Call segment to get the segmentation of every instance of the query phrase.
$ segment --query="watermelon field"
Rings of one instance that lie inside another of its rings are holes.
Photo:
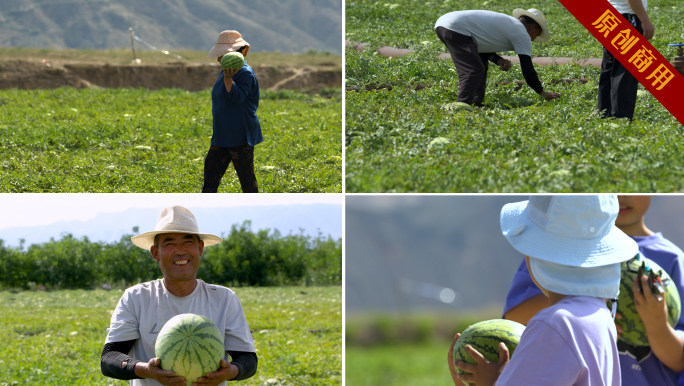
[[[99,367],[99,360],[110,318],[123,290],[62,290],[58,291],[44,291],[0,292],[0,340],[6,343],[0,345],[0,385],[128,385],[127,381],[120,381],[102,376]],[[342,349],[341,333],[342,317],[342,287],[281,287],[257,288],[249,287],[233,288],[240,298],[255,341],[259,363],[257,374],[248,380],[239,383],[248,385],[341,385]]]
[[[346,40],[368,44],[362,53],[347,45],[345,86],[362,90],[345,92],[345,179],[347,192],[654,192],[684,191],[683,127],[646,89],[640,88],[634,121],[600,119],[596,113],[598,68],[573,64],[557,66],[534,66],[545,89],[563,94],[559,100],[545,101],[526,85],[516,92],[516,85],[502,83],[524,80],[519,64],[506,73],[490,66],[485,106],[472,112],[445,110],[445,105],[456,101],[457,77],[452,60],[438,60],[436,56],[447,51],[434,32],[434,23],[442,15],[455,10],[483,9],[510,14],[514,8],[537,8],[545,14],[552,38],[543,44],[533,43],[533,57],[602,58],[602,47],[582,25],[557,1],[532,0],[522,5],[499,0],[427,1],[419,4],[409,0],[394,0],[390,3],[367,0],[347,0],[346,5]],[[648,13],[655,27],[655,37],[650,41],[664,56],[671,59],[676,52],[666,44],[682,41],[684,6],[677,0],[655,0],[648,3]],[[379,55],[376,50],[382,46],[412,49],[416,51],[403,57],[390,58]],[[587,78],[587,83],[548,84],[554,80]],[[430,87],[415,91],[418,85]],[[364,90],[391,86],[387,89]]]
[[[189,92],[178,89],[151,91],[144,89],[82,89],[60,88],[51,90],[0,90],[0,192],[201,192],[203,180],[203,164],[212,134],[211,91]],[[262,91],[258,113],[265,141],[255,147],[255,171],[261,192],[329,193],[342,191],[341,97],[339,89],[329,89],[316,96],[289,90],[276,92]],[[232,164],[223,179],[218,192],[242,192]]]

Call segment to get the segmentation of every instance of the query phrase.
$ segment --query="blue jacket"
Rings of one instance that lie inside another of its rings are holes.
[[[224,71],[221,72],[211,92],[212,99],[213,133],[211,141],[212,146],[228,147],[241,146],[246,144],[253,146],[263,142],[260,124],[256,113],[259,101],[259,88],[257,79],[251,67],[245,62],[243,68],[239,70],[233,78],[234,83],[229,94],[226,90],[224,80]]]

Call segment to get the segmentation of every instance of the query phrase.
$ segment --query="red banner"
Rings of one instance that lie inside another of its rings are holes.
[[[629,22],[606,0],[558,0],[609,52],[611,52],[638,80],[680,123],[684,124],[684,101],[681,94],[684,89],[684,78]]]

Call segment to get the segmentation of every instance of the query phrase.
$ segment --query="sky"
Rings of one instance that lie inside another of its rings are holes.
[[[161,208],[173,205],[179,205],[187,207],[226,208],[244,206],[264,206],[321,203],[342,205],[344,198],[342,194],[258,194],[254,195],[238,194],[227,195],[223,194],[175,194],[171,193],[155,194],[91,194],[87,193],[75,194],[37,194],[24,193],[20,194],[0,194],[0,230],[8,228],[48,225],[60,221],[80,220],[82,221],[94,218],[98,213],[112,213],[121,212],[131,208]]]

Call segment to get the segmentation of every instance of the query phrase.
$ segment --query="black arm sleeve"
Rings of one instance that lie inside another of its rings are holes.
[[[134,372],[135,364],[141,361],[133,359],[125,353],[129,353],[136,340],[131,340],[127,341],[106,343],[101,355],[101,371],[104,376],[122,380],[141,379]],[[127,362],[127,366],[123,368],[121,366],[122,362]]]
[[[526,82],[535,92],[540,93],[544,90],[539,80],[536,72],[533,66],[532,60],[531,56],[525,55],[518,55],[519,57],[522,72]]]
[[[489,61],[490,61],[495,64],[498,64],[498,61],[503,58],[502,57],[495,53],[492,53],[490,57],[489,56]]]
[[[239,370],[238,375],[231,381],[235,381],[247,379],[251,377],[256,373],[258,361],[256,353],[248,352],[232,351],[228,351],[231,357],[231,364],[237,366]]]

